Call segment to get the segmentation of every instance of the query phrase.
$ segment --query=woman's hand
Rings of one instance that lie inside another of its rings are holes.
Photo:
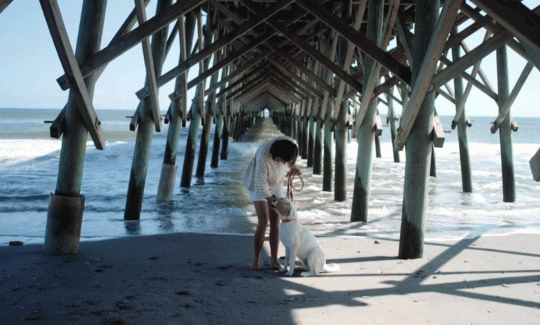
[[[289,167],[289,171],[287,172],[286,177],[297,175],[301,176],[303,175],[303,171],[298,168],[297,166],[293,165]]]
[[[289,216],[290,212],[290,203],[286,202],[275,202],[273,208],[283,215],[285,216]]]

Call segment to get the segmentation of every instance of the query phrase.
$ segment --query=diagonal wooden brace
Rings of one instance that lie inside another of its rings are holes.
[[[152,116],[155,126],[156,132],[161,132],[161,121],[159,105],[158,98],[158,89],[156,81],[156,76],[151,47],[149,39],[146,38],[142,40],[142,45],[144,58],[146,69],[146,75],[148,83],[149,93],[149,104],[151,108]],[[142,0],[135,0],[135,4],[137,13],[137,17],[139,25],[142,25],[146,20],[146,15],[144,1]]]
[[[422,103],[428,91],[433,90],[433,84],[431,83],[436,67],[445,45],[445,41],[450,33],[454,21],[462,1],[457,0],[455,1],[446,1],[440,16],[437,22],[424,59],[421,66],[416,80],[413,85],[409,102],[407,106],[403,111],[402,117],[395,145],[397,152],[402,150],[408,137]]]
[[[102,150],[105,144],[100,125],[100,122],[94,110],[90,96],[68,37],[58,4],[56,0],[39,0],[54,44],[63,68],[71,86],[77,106],[80,112],[86,127],[90,134],[96,148]]]

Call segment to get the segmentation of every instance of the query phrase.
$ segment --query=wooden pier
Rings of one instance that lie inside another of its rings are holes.
[[[96,82],[108,64],[135,46],[142,46],[146,71],[145,86],[137,92],[140,102],[129,125],[136,134],[135,150],[126,199],[125,219],[138,220],[140,216],[153,133],[161,131],[163,121],[169,125],[157,200],[172,200],[177,176],[181,187],[190,187],[197,157],[196,176],[203,177],[211,146],[211,168],[218,168],[220,159],[227,159],[228,140],[237,138],[267,108],[275,124],[285,133],[297,139],[302,157],[315,174],[322,174],[323,191],[333,191],[335,201],[343,201],[352,194],[351,221],[369,221],[371,168],[374,163],[372,149],[383,129],[377,106],[388,106],[388,122],[394,145],[394,162],[400,162],[400,151],[405,150],[405,172],[402,223],[399,258],[422,258],[430,175],[435,176],[434,148],[444,145],[444,131],[436,112],[435,98],[440,95],[455,105],[456,113],[451,128],[458,128],[463,191],[472,193],[474,181],[470,168],[467,129],[471,125],[467,116],[467,99],[473,86],[496,102],[499,110],[491,131],[500,133],[503,201],[514,202],[515,194],[512,148],[512,133],[517,127],[511,116],[511,106],[532,69],[540,67],[540,7],[530,9],[517,0],[367,0],[345,1],[303,0],[134,0],[132,10],[108,46],[101,44],[104,17],[107,13],[107,0],[83,0],[79,33],[76,43],[69,39],[57,0],[39,0],[64,73],[57,80],[60,88],[69,92],[69,100],[51,127],[51,136],[62,139],[57,187],[50,199],[45,244],[50,254],[77,254],[84,203],[81,186],[88,134],[98,149],[104,149],[105,141],[92,100]],[[346,146],[352,135],[356,138],[358,149],[356,176],[352,181],[345,178]],[[528,63],[514,87],[508,81],[508,51],[514,51]],[[494,51],[497,58],[497,88],[492,87],[481,67],[482,59]],[[158,98],[160,87],[171,82],[176,83],[167,109],[160,108]],[[172,45],[180,46],[178,65],[168,71],[161,69]],[[479,46],[469,49],[464,42],[478,30],[486,35]],[[185,145],[185,159],[179,176],[176,158],[179,145]],[[156,5],[155,16],[147,17],[147,5]],[[199,76],[189,81],[187,73],[197,67]],[[181,130],[188,128],[185,144],[179,143]],[[196,87],[195,97],[188,103],[188,89]],[[0,1],[0,14],[12,1]],[[347,182],[354,182],[354,193],[347,193]],[[215,138],[210,140],[211,124],[215,122]],[[538,159],[532,169],[539,173]]]

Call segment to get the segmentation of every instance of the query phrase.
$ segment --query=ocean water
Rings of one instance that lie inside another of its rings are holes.
[[[179,167],[173,201],[165,203],[155,202],[167,132],[167,124],[161,133],[154,134],[140,221],[123,221],[124,210],[135,141],[135,133],[129,131],[129,110],[102,110],[98,112],[107,142],[104,151],[96,150],[91,141],[88,141],[81,195],[86,197],[81,240],[96,240],[117,237],[179,232],[253,234],[257,220],[253,207],[240,181],[240,175],[260,143],[281,134],[268,119],[263,120],[263,125],[237,141],[230,140],[228,160],[220,160],[218,168],[210,168],[210,153],[206,163],[206,175],[201,178],[193,177],[191,188],[179,188],[187,132],[187,128],[182,130],[177,161]],[[519,126],[518,132],[513,132],[516,191],[516,203],[502,203],[502,188],[499,139],[498,134],[491,134],[489,130],[493,117],[474,117],[469,133],[473,188],[473,193],[462,193],[457,132],[450,129],[451,117],[442,116],[443,126],[449,131],[443,148],[436,148],[437,176],[430,178],[429,204],[426,226],[426,240],[456,239],[471,236],[540,231],[540,183],[533,180],[528,162],[540,146],[540,118],[515,118]],[[61,140],[49,138],[49,125],[43,121],[54,120],[60,110],[40,109],[0,109],[0,245],[5,245],[14,240],[22,240],[25,244],[43,243],[46,223],[49,195],[55,191]],[[357,148],[356,140],[352,138],[347,147],[347,163],[348,193],[346,202],[336,202],[332,192],[322,192],[322,175],[313,175],[305,159],[298,162],[304,173],[306,184],[304,190],[295,194],[295,202],[302,223],[319,236],[365,236],[373,238],[399,239],[405,161],[404,152],[400,152],[402,163],[393,163],[389,129],[385,128],[381,138],[382,158],[374,158],[368,222],[349,222],[350,215]]]

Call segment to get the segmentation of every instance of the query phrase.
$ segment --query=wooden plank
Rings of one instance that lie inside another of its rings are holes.
[[[540,30],[540,18],[532,11],[519,1],[515,0],[471,0],[475,4],[508,30],[514,35],[531,47],[536,53],[540,54],[540,33],[537,32]]]
[[[438,115],[434,115],[433,120],[433,128],[431,136],[432,136],[433,144],[435,147],[442,148],[445,140],[445,134],[443,126],[441,121]]]
[[[64,131],[65,131],[66,124],[65,119],[67,107],[67,105],[66,104],[57,117],[52,123],[50,127],[50,136],[53,138],[59,139]]]
[[[156,131],[161,133],[161,120],[159,104],[158,99],[158,90],[156,82],[156,74],[154,65],[150,40],[147,38],[142,40],[141,44],[142,44],[144,60],[145,61],[147,85],[149,89],[150,97],[148,103],[150,107]],[[142,25],[146,20],[146,14],[144,5],[143,0],[135,0],[135,5],[137,13],[137,17],[139,25]]]
[[[89,94],[74,53],[70,43],[68,35],[56,0],[39,0],[54,44],[63,68],[73,90],[75,100],[84,122],[97,149],[103,150],[105,144],[105,140],[102,134],[100,122],[96,114]]]
[[[409,102],[407,106],[403,111],[402,118],[400,122],[400,127],[396,141],[396,150],[402,150],[404,146],[417,115],[419,109],[430,87],[432,78],[437,64],[444,48],[445,42],[450,32],[452,27],[462,0],[446,1],[439,17],[436,23],[435,28],[424,59],[419,71],[417,79],[413,86]]]
[[[296,2],[339,33],[342,36],[352,43],[369,56],[376,61],[380,63],[406,84],[410,85],[412,74],[409,68],[403,65],[398,61],[379,47],[373,42],[369,40],[366,36],[359,33],[341,19],[330,13],[326,9],[307,0],[296,0]]]
[[[155,16],[122,37],[117,42],[109,45],[96,54],[90,59],[84,62],[80,66],[81,74],[85,77],[104,65],[108,63],[127,51],[139,43],[144,39],[149,37],[163,28],[175,20],[181,15],[187,13],[208,0],[187,0],[180,1],[172,5],[163,13]],[[69,84],[65,83],[66,75],[59,77],[58,82],[63,90],[69,89]],[[63,88],[66,84],[68,88]]]
[[[502,123],[507,117],[510,110],[511,106],[517,97],[534,66],[532,63],[528,62],[525,67],[508,97],[506,99],[501,108],[498,116],[494,122],[490,129],[492,134],[496,133]]]

